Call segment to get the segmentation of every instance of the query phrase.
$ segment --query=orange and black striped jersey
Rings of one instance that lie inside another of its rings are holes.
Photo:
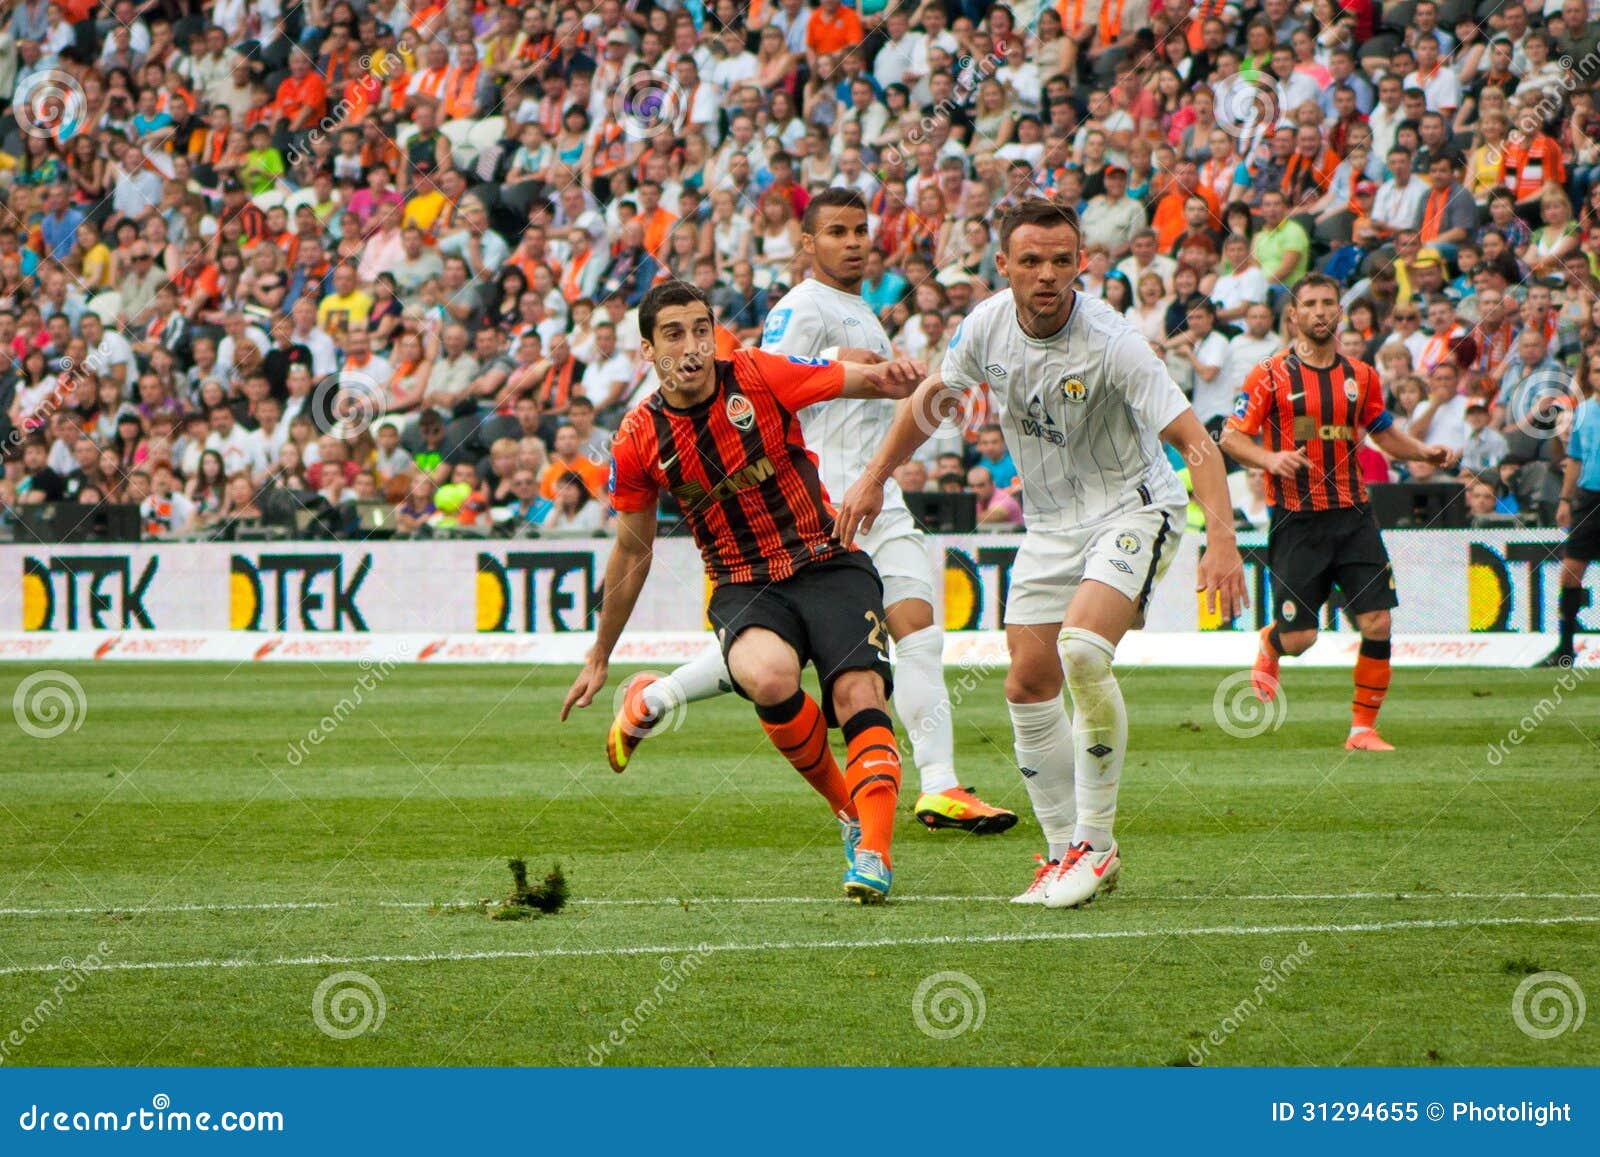
[[[845,370],[841,364],[739,349],[729,360],[715,360],[715,386],[710,396],[686,410],[672,407],[658,390],[624,417],[613,444],[610,488],[613,507],[620,512],[654,512],[661,489],[670,492],[678,502],[715,584],[783,581],[807,564],[833,558],[846,550],[833,536],[835,511],[821,482],[816,458],[803,441],[797,412],[805,407],[841,396]]]
[[[1264,449],[1274,452],[1300,448],[1311,464],[1289,479],[1266,475],[1266,492],[1269,505],[1291,511],[1323,511],[1364,505],[1368,498],[1355,453],[1366,432],[1378,433],[1388,428],[1393,420],[1384,407],[1382,387],[1376,371],[1368,364],[1338,356],[1334,363],[1322,368],[1305,362],[1290,348],[1257,365],[1247,377],[1227,425],[1251,437],[1261,436]]]

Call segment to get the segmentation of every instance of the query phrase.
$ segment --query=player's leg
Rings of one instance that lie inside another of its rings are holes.
[[[1063,676],[1058,643],[1060,622],[1045,624],[1006,624],[1009,665],[1006,673],[1005,694],[1014,736],[1014,754],[1036,816],[1048,845],[1044,856],[1036,856],[1037,866],[1030,887],[1013,899],[1014,903],[1043,904],[1047,882],[1071,845],[1076,817],[1072,725],[1062,694]]]
[[[804,624],[781,592],[783,585],[729,584],[715,590],[707,612],[721,640],[734,691],[753,702],[770,741],[826,802],[841,824],[847,862],[851,859],[858,832],[844,779],[827,741],[826,727],[820,707],[801,687],[800,672],[806,658],[807,634]]]
[[[846,895],[862,903],[878,903],[887,897],[891,882],[893,829],[901,776],[900,754],[887,706],[895,684],[887,653],[889,643],[882,605],[882,584],[868,557],[860,552],[851,552],[836,559],[806,567],[785,586],[785,598],[804,624],[811,660],[817,670],[830,723],[839,726],[848,745],[844,781],[859,818],[860,836],[851,867],[845,878]]]
[[[1271,620],[1259,634],[1258,651],[1252,670],[1253,689],[1261,701],[1273,701],[1279,689],[1279,658],[1305,653],[1317,639],[1318,616],[1333,586],[1332,549],[1327,540],[1326,520],[1339,517],[1336,513],[1289,515],[1274,521],[1269,531],[1269,577],[1272,591]]]
[[[1128,732],[1126,706],[1112,666],[1116,647],[1127,630],[1140,625],[1155,586],[1169,566],[1184,524],[1184,511],[1146,508],[1097,527],[1086,551],[1083,580],[1070,600],[1060,638],[1061,661],[1073,707],[1073,739],[1077,814],[1072,844],[1046,888],[1047,907],[1077,907],[1114,888],[1122,864],[1113,829]]]
[[[899,576],[885,573],[886,613],[890,636],[894,640],[895,706],[908,735],[921,786],[914,813],[929,829],[950,828],[981,834],[1002,833],[1016,824],[1016,813],[989,805],[959,783],[955,772],[953,713],[945,683],[943,663],[944,631],[935,621],[929,586],[925,578],[918,590]],[[912,545],[921,555],[923,570],[927,569],[926,547],[919,541]]]
[[[1362,638],[1353,675],[1352,723],[1345,745],[1350,750],[1388,751],[1394,748],[1379,737],[1376,726],[1378,712],[1387,696],[1391,677],[1391,609],[1398,604],[1394,577],[1376,520],[1367,511],[1351,511],[1349,530],[1334,544],[1335,580],[1344,597],[1344,607],[1354,620]]]
[[[1571,666],[1576,656],[1576,639],[1579,615],[1589,602],[1589,592],[1584,588],[1583,577],[1589,560],[1575,557],[1569,552],[1564,558],[1559,578],[1558,627],[1560,633],[1557,649],[1544,663],[1550,666]],[[1595,517],[1600,520],[1600,510],[1596,510]]]
[[[635,676],[625,685],[621,702],[608,735],[608,756],[614,771],[623,772],[637,747],[659,723],[691,702],[730,692],[732,687],[720,646],[712,641],[703,654],[664,676],[646,672]]]

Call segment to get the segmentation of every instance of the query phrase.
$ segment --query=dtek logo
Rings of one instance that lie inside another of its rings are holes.
[[[24,557],[23,562],[23,629],[27,631],[62,631],[155,628],[144,601],[158,571],[159,559],[151,556],[136,576],[132,560],[125,555]]]
[[[368,631],[367,624],[358,607],[359,592],[372,566],[372,554],[350,555],[335,553],[235,555],[231,556],[230,629],[239,630]],[[347,578],[346,567],[353,564]]]
[[[1028,416],[1022,419],[1020,425],[1023,434],[1040,438],[1056,446],[1064,446],[1065,437],[1048,411],[1041,399],[1036,397],[1029,400],[1027,408]]]
[[[484,551],[477,557],[477,629],[481,632],[563,633],[593,630],[603,591],[596,575],[601,571],[592,550],[538,552],[509,552],[500,557]]]

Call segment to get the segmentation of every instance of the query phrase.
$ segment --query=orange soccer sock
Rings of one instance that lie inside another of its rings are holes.
[[[848,752],[845,776],[851,799],[858,811],[861,824],[860,847],[882,854],[887,866],[901,777],[901,762],[891,721],[885,711],[873,708],[857,712],[842,724]]]
[[[1352,729],[1373,729],[1391,681],[1391,642],[1386,639],[1379,640],[1362,638],[1354,671],[1354,695],[1352,705]]]
[[[770,707],[757,706],[757,713],[770,740],[793,766],[826,801],[836,815],[848,818],[856,814],[842,773],[829,746],[826,724],[819,705],[802,690],[797,690],[790,699]]]

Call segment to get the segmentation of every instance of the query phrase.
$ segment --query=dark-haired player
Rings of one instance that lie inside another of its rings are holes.
[[[1229,616],[1246,595],[1221,456],[1190,405],[1136,327],[1102,300],[1074,291],[1081,268],[1081,231],[1075,212],[1055,202],[1033,199],[1016,205],[1002,217],[997,265],[1011,286],[975,307],[950,342],[940,373],[928,379],[897,413],[888,435],[840,506],[839,528],[847,544],[857,529],[870,530],[883,504],[883,483],[970,390],[987,383],[1022,482],[1027,529],[1012,570],[1004,616],[1010,662],[1005,685],[1020,770],[1049,847],[1018,903],[1078,907],[1113,887],[1122,863],[1112,830],[1129,721],[1111,661],[1122,635],[1141,623],[1153,588],[1170,562],[1185,524],[1186,494],[1160,444],[1166,440],[1189,461],[1196,499],[1207,512],[1207,549],[1196,577],[1208,600]],[[1072,698],[1070,719],[1061,696],[1064,681]]]
[[[1398,603],[1393,574],[1375,517],[1371,511],[1356,455],[1361,438],[1368,436],[1391,457],[1448,466],[1457,456],[1446,447],[1421,443],[1392,423],[1375,369],[1336,353],[1336,337],[1343,317],[1338,282],[1316,273],[1297,282],[1290,302],[1298,335],[1290,347],[1257,366],[1248,376],[1221,438],[1222,448],[1238,462],[1264,469],[1270,510],[1269,566],[1275,618],[1262,632],[1252,678],[1258,697],[1269,701],[1277,693],[1280,656],[1301,654],[1316,640],[1319,611],[1336,585],[1361,635],[1347,750],[1392,751],[1374,727],[1390,683],[1391,609]]]
[[[801,437],[796,414],[807,406],[836,397],[904,398],[922,377],[922,366],[904,359],[865,366],[738,350],[729,361],[713,358],[714,322],[704,293],[681,281],[651,288],[639,306],[641,345],[660,377],[661,390],[625,415],[613,444],[611,492],[618,519],[617,543],[608,562],[596,641],[562,708],[563,720],[573,706],[586,707],[606,683],[609,659],[651,567],[659,491],[670,490],[682,509],[715,587],[708,610],[736,691],[753,702],[772,742],[827,801],[847,832],[846,895],[863,903],[881,902],[891,887],[890,845],[900,777],[899,753],[885,702],[892,687],[881,582],[868,557],[833,538],[834,520],[813,456]],[[807,661],[815,665],[824,694],[822,708],[801,689],[800,672]],[[848,762],[841,773],[827,743],[827,725],[840,726],[847,744]]]
[[[934,581],[926,540],[915,524],[893,479],[886,484],[885,510],[871,533],[860,540],[883,581],[887,628],[894,643],[894,702],[909,737],[920,784],[915,815],[929,828],[950,828],[982,834],[1004,832],[1017,822],[1014,812],[991,806],[960,785],[955,769],[953,715],[943,675],[944,632],[934,619]],[[788,292],[768,313],[761,345],[766,352],[873,364],[894,357],[884,328],[860,294],[871,243],[867,202],[858,189],[837,187],[820,192],[807,204],[802,225],[802,246],[813,262],[813,275]],[[887,433],[895,410],[892,402],[875,398],[839,398],[807,407],[799,415],[806,445],[817,454],[821,478],[830,496],[842,495]],[[715,648],[664,677],[639,676],[621,705],[612,754],[614,768],[621,769],[652,721],[678,705],[714,696],[729,689],[720,651]]]

